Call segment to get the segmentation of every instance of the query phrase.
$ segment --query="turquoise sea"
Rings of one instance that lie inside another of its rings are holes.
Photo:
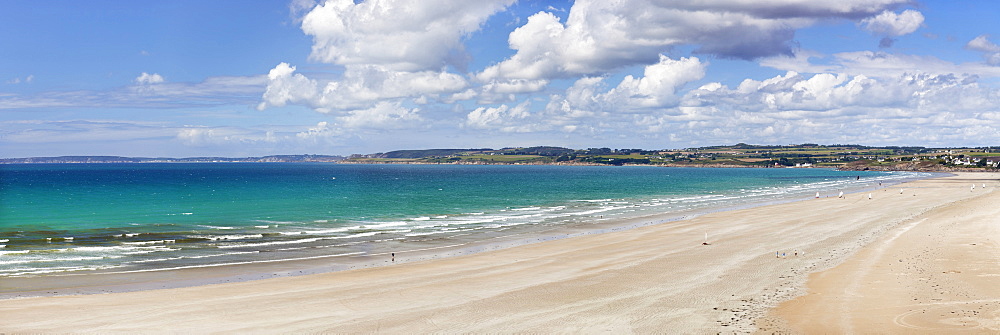
[[[658,213],[683,213],[813,197],[817,191],[825,196],[930,176],[919,173],[854,172],[823,169],[743,169],[569,166],[369,165],[307,163],[201,163],[193,164],[46,164],[0,165],[0,277],[48,276],[97,272],[131,272],[317,258],[348,262],[351,257],[434,248],[533,232],[569,229]]]

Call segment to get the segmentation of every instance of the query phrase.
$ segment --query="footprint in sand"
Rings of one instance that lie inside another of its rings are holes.
[[[1000,300],[975,300],[960,302],[940,302],[913,306],[917,309],[896,316],[893,321],[896,325],[917,330],[926,330],[942,332],[960,330],[986,330],[992,332],[1000,331],[1000,309],[995,306]]]

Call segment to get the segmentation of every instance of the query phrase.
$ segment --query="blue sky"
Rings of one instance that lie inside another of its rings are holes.
[[[846,143],[872,145],[993,146],[1000,137],[1000,33],[996,18],[1000,4],[991,1],[824,0],[588,1],[438,0],[416,1],[215,1],[0,1],[0,157],[79,155],[173,156],[250,156],[274,154],[352,154],[404,149],[552,145],[576,148],[599,147],[656,149],[728,144]]]

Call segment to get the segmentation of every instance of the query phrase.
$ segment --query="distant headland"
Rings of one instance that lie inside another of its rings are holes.
[[[0,159],[0,164],[56,164],[79,163],[232,163],[273,162],[277,163],[288,162],[337,162],[346,158],[342,156],[314,155],[273,155],[271,156],[234,158],[220,157],[158,158],[136,157],[106,156],[70,156],[48,157],[13,158]]]
[[[348,157],[321,155],[280,155],[239,158],[211,157],[177,158],[145,158],[110,156],[75,156],[16,158],[0,159],[0,164],[63,163],[196,163],[219,162],[317,162],[367,164],[497,164],[520,165],[645,165],[687,167],[815,167],[836,168],[844,170],[965,171],[994,171],[1000,169],[1000,147],[953,148],[901,147],[894,146],[878,147],[858,145],[827,145],[811,144],[785,145],[752,145],[741,143],[734,145],[658,150],[596,148],[580,149],[546,146],[508,148],[399,150],[382,153],[352,155]]]

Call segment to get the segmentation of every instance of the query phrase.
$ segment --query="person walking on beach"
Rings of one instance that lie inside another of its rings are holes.
[[[395,254],[393,251],[391,254],[392,262],[396,261],[395,260]]]

